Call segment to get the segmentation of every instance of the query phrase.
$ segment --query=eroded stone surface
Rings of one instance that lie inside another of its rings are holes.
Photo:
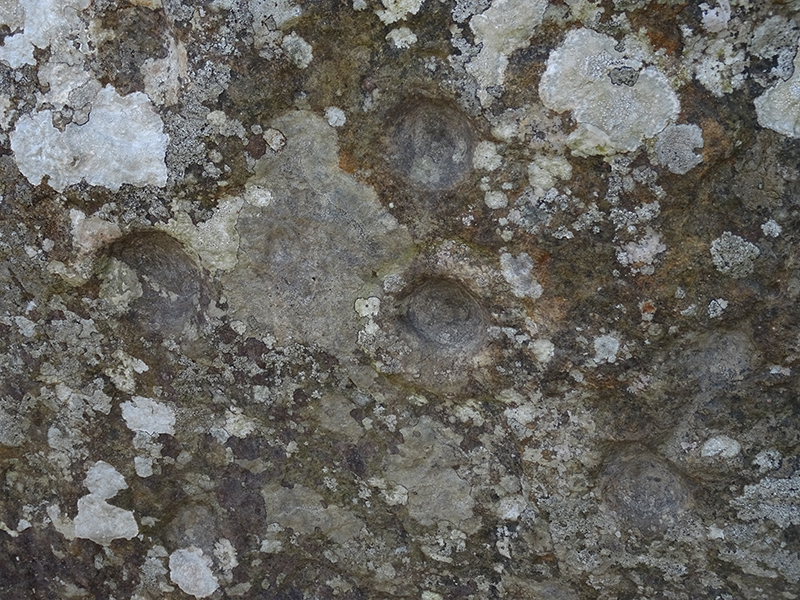
[[[304,2],[291,0],[11,2],[0,3],[0,434],[0,596],[70,598],[449,599],[792,598],[800,579],[798,495],[800,278],[800,147],[796,136],[797,14],[780,2],[551,2],[504,0]]]

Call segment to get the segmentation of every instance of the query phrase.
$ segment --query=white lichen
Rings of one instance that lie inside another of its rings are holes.
[[[211,569],[212,562],[210,557],[204,555],[203,550],[194,546],[174,551],[169,557],[170,578],[172,582],[178,585],[182,591],[197,598],[203,598],[211,595],[218,589],[219,584]]]
[[[568,145],[577,156],[604,155],[632,151],[639,147],[643,139],[655,136],[678,117],[680,104],[665,75],[652,66],[645,67],[641,54],[633,51],[630,56],[619,49],[620,45],[612,37],[586,29],[578,29],[568,33],[563,44],[551,53],[539,86],[539,94],[545,106],[558,112],[571,111],[579,126],[568,137]]]
[[[508,207],[508,199],[506,194],[501,191],[487,191],[484,198],[484,202],[487,207],[491,209],[500,209]]]
[[[710,318],[717,318],[722,315],[722,314],[729,304],[726,300],[722,298],[718,298],[713,300],[709,303],[707,311]]]
[[[23,30],[6,37],[0,49],[0,59],[9,63],[12,68],[18,68],[26,64],[35,65],[34,48],[45,49],[55,40],[71,33],[73,29],[80,30],[82,26],[78,12],[90,6],[90,0],[22,0],[15,6],[8,7],[12,10],[4,11],[3,20],[12,32],[21,28]]]
[[[381,21],[387,25],[391,24],[406,18],[409,14],[413,15],[417,14],[425,0],[380,0],[384,8],[375,12]]]
[[[470,28],[473,32],[475,45],[480,48],[479,52],[466,66],[467,71],[476,79],[479,87],[477,94],[482,106],[488,106],[494,100],[493,89],[503,85],[509,55],[516,50],[527,46],[537,26],[541,23],[547,4],[547,0],[495,0],[486,11],[470,19]]]
[[[133,396],[132,401],[121,403],[122,415],[129,429],[136,432],[142,432],[152,435],[166,434],[174,435],[175,413],[169,406],[141,396]]]
[[[477,144],[473,153],[473,167],[480,170],[493,171],[500,167],[502,163],[502,158],[497,152],[497,145],[493,142],[484,140]]]
[[[782,228],[774,219],[770,219],[760,226],[764,234],[765,235],[771,237],[777,237],[781,234]]]
[[[794,59],[794,74],[786,81],[781,81],[754,100],[759,125],[773,130],[784,135],[796,138],[800,137],[800,52]]]
[[[106,462],[98,461],[88,471],[84,483],[91,493],[78,500],[78,513],[74,520],[75,537],[88,539],[105,546],[115,539],[130,539],[139,534],[138,526],[132,512],[112,505],[106,501],[128,487],[122,475]]]
[[[302,14],[302,8],[291,0],[248,0],[248,8],[253,18],[254,40],[256,49],[263,47],[271,38],[272,32],[276,29],[280,29],[296,21]]]
[[[391,43],[396,49],[408,49],[419,40],[417,37],[408,27],[401,27],[392,30],[386,35],[385,39]]]
[[[698,6],[702,11],[702,20],[704,28],[708,31],[714,33],[722,31],[727,28],[731,15],[731,6],[729,0],[716,0],[717,4],[716,8],[711,8],[707,3],[703,2]]]
[[[630,267],[632,273],[639,273],[650,275],[655,271],[653,264],[658,254],[665,252],[667,247],[661,241],[661,235],[648,228],[644,236],[637,242],[629,242],[620,248],[617,253],[617,259],[620,264]]]
[[[165,155],[169,138],[163,131],[163,125],[158,115],[154,112],[147,96],[137,91],[122,98],[110,84],[96,94],[88,121],[85,125],[67,124],[63,132],[52,126],[52,110],[43,110],[21,117],[10,136],[11,146],[20,171],[34,185],[39,185],[46,175],[53,190],[61,191],[67,186],[85,181],[91,185],[104,186],[116,192],[123,184],[165,186],[167,179]]]
[[[709,439],[704,443],[701,449],[701,456],[706,457],[717,457],[726,459],[736,457],[742,449],[740,443],[726,435],[720,435]]]
[[[534,159],[528,166],[528,178],[531,186],[540,193],[543,193],[556,185],[557,180],[569,180],[572,176],[572,167],[565,157],[559,155],[551,156],[539,154]]]
[[[340,127],[344,125],[346,121],[346,116],[343,110],[337,107],[329,106],[324,110],[325,117],[328,123],[332,127]]]
[[[531,349],[538,362],[545,364],[549,362],[554,357],[555,351],[555,346],[551,340],[547,339],[538,339],[531,342]]]
[[[594,338],[594,347],[595,353],[594,362],[598,364],[607,363],[612,363],[616,362],[618,353],[620,348],[620,341],[617,336],[610,334],[606,334]]]

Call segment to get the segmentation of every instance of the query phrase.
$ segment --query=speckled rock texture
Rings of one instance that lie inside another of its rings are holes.
[[[224,600],[797,600],[800,596],[800,242],[800,4],[779,1],[565,0],[4,0],[0,13],[0,599]]]

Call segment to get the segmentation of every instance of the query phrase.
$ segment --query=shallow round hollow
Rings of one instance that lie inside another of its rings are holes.
[[[683,477],[664,461],[646,452],[638,452],[617,457],[609,463],[605,471],[602,489],[603,499],[610,508],[615,511],[620,519],[648,534],[659,533],[676,523],[677,519],[687,510],[690,500],[689,489]]]
[[[694,375],[698,378],[703,389],[722,386],[740,381],[757,365],[759,358],[758,350],[748,335],[740,330],[720,333],[713,333],[701,341],[699,349],[690,356],[690,368]]]
[[[476,347],[483,341],[485,333],[485,318],[483,309],[474,297],[458,283],[443,279],[426,281],[413,291],[406,300],[405,316],[412,331],[423,340],[444,348],[459,349],[470,349]]]
[[[413,103],[398,119],[391,134],[388,154],[390,166],[415,187],[431,191],[443,191],[453,188],[463,181],[472,168],[473,135],[471,127],[465,115],[457,108],[447,103],[427,100]]]
[[[195,263],[186,253],[180,243],[165,232],[152,231],[132,233],[114,243],[109,250],[109,255],[125,264],[135,272],[142,287],[142,295],[133,301],[125,319],[144,333],[159,333],[163,335],[178,335],[196,317],[199,307],[201,291],[201,281],[200,272]]]

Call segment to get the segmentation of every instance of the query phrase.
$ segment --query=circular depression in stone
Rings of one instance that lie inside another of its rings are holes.
[[[458,108],[443,102],[423,101],[415,103],[399,117],[391,135],[388,156],[391,167],[416,187],[432,191],[441,191],[450,189],[462,182],[472,168],[473,133],[467,118]]]
[[[421,339],[444,348],[459,349],[470,349],[476,347],[483,341],[485,332],[485,318],[483,309],[474,297],[458,283],[447,280],[432,280],[424,283],[414,290],[406,300],[405,316],[412,331]]]
[[[167,234],[157,231],[131,233],[113,244],[109,250],[109,256],[126,265],[136,273],[141,287],[141,295],[132,302],[125,319],[145,334],[158,333],[162,335],[179,335],[196,317],[199,310],[201,291],[201,276],[195,262],[188,256],[179,242]]]
[[[661,459],[646,452],[623,455],[611,461],[605,470],[602,491],[604,501],[621,519],[645,533],[652,534],[661,532],[674,524],[686,511],[690,502],[690,494],[689,489],[683,477]]]

